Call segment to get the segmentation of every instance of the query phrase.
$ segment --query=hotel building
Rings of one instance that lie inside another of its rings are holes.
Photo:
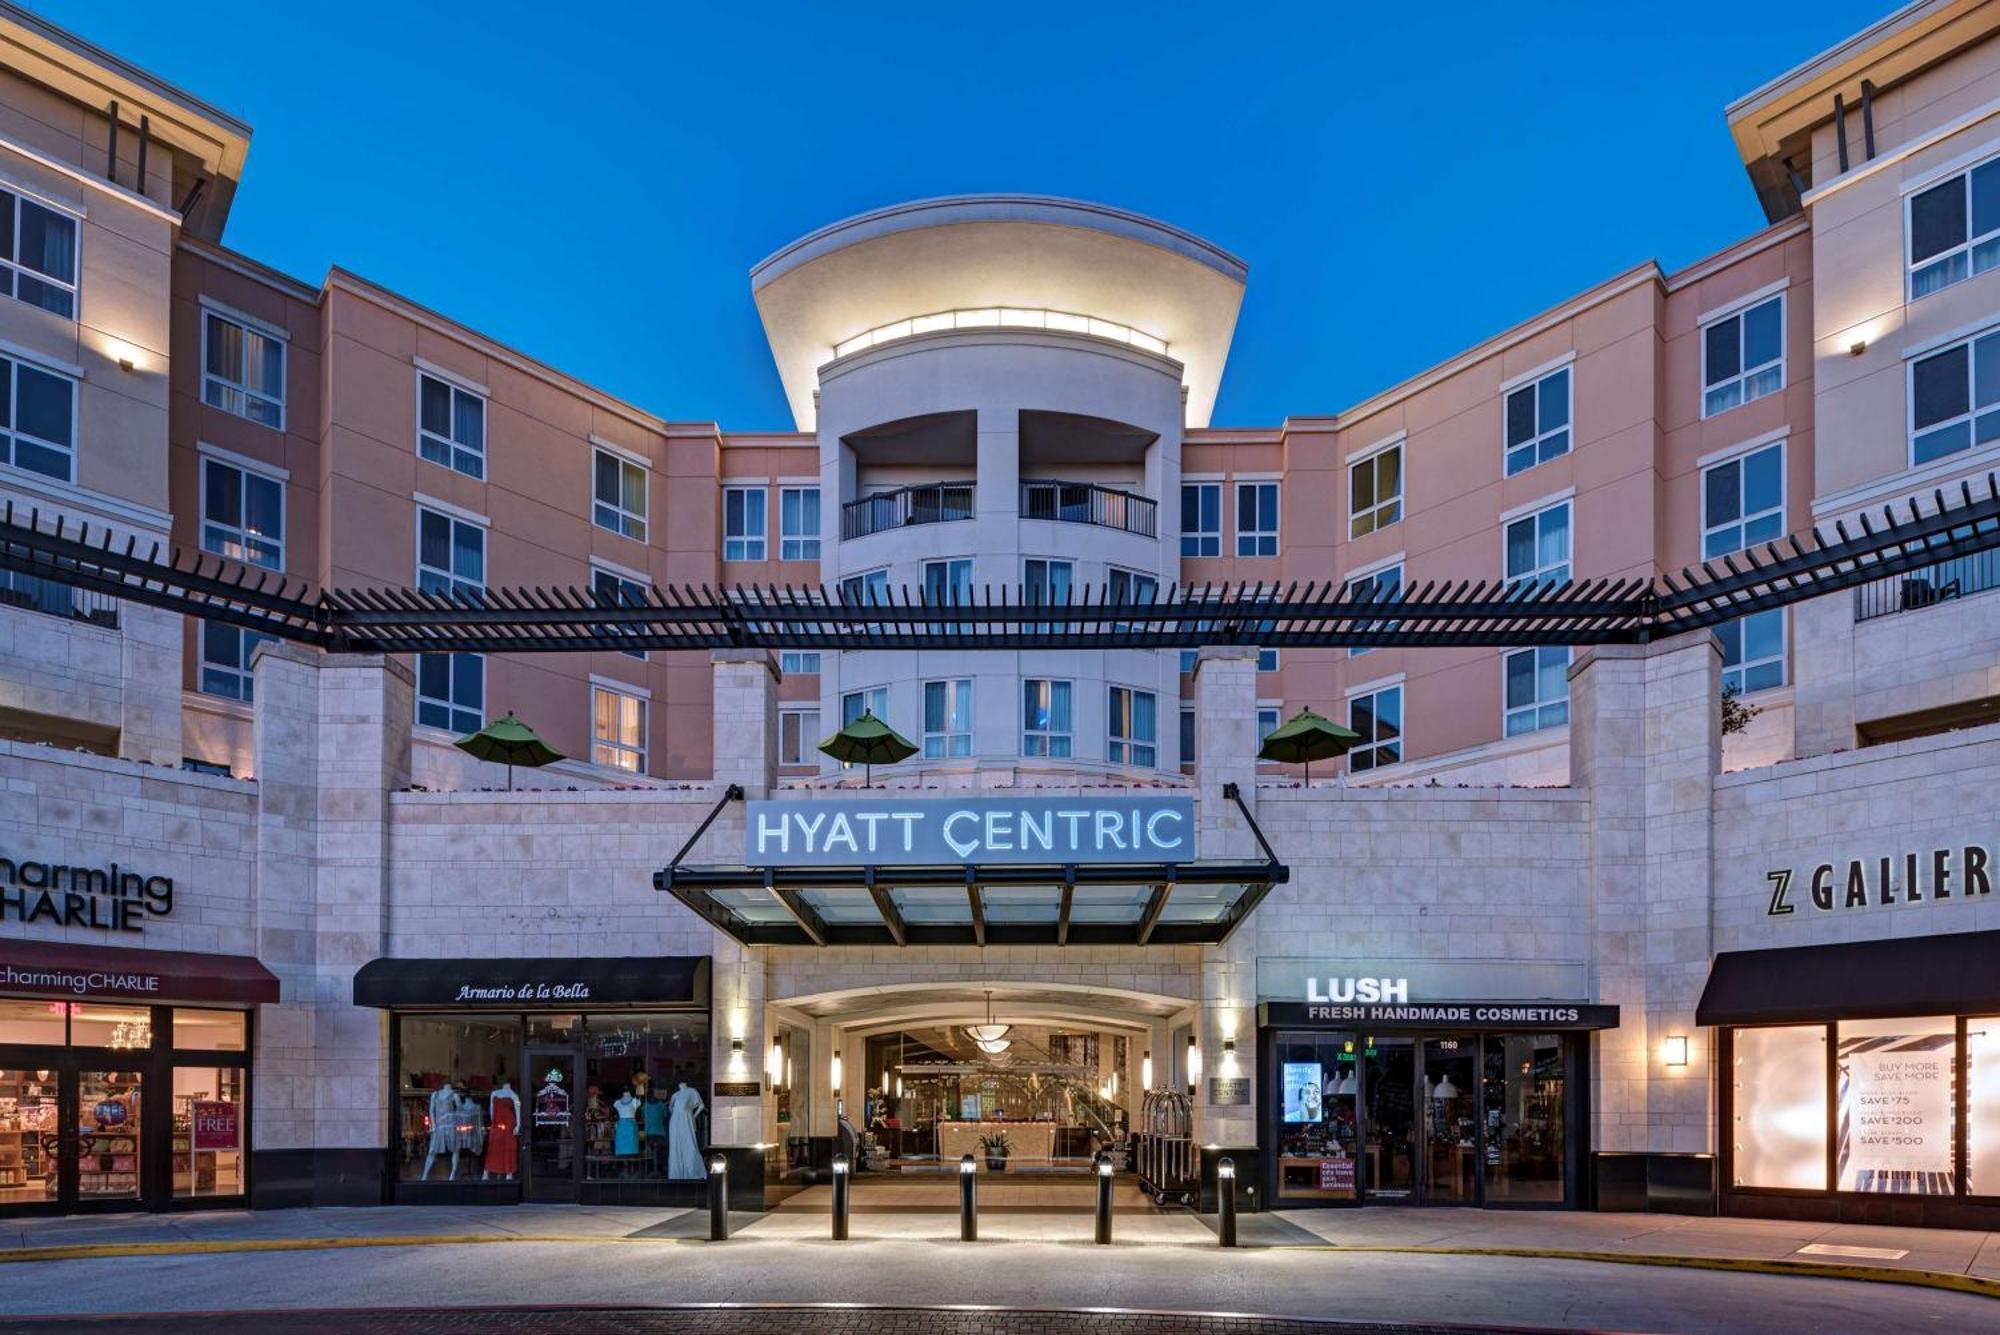
[[[1210,647],[969,647],[323,654],[252,628],[35,574],[11,539],[0,559],[0,1212],[445,1200],[675,1200],[679,1116],[748,1200],[810,1182],[842,1147],[920,1173],[1004,1130],[1022,1167],[1060,1172],[1115,1148],[1165,1197],[1209,1200],[1225,1152],[1275,1207],[1386,1202],[1695,1210],[1987,1225],[2000,1218],[2000,835],[1989,796],[2000,749],[2000,551],[1988,549],[1646,644],[1269,647],[1232,632]],[[882,207],[744,263],[795,429],[750,434],[619,399],[343,268],[307,283],[229,248],[225,230],[251,127],[23,10],[0,4],[0,490],[14,526],[200,557],[196,581],[261,580],[270,591],[577,589],[606,609],[705,588],[814,586],[848,607],[1153,600],[1329,584],[1365,599],[1483,580],[1529,590],[1722,576],[1786,534],[1868,532],[1937,505],[1988,499],[2000,424],[2000,2],[1922,0],[1738,100],[1727,123],[1769,225],[1685,269],[1639,264],[1363,402],[1259,426],[1211,420],[1250,266],[1215,243],[1115,207],[1035,196],[967,196]],[[889,827],[928,811],[965,884],[897,884],[895,849],[803,862],[808,824]],[[1303,708],[1352,727],[1351,750],[1311,771],[1257,760],[1261,738]],[[528,774],[470,758],[454,742],[512,711],[567,759]],[[871,712],[917,748],[874,773],[841,767],[817,742]],[[1023,851],[1069,811],[1099,842]],[[1862,1110],[1886,1093],[1916,1110],[1880,1128]]]

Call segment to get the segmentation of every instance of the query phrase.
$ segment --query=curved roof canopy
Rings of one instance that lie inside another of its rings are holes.
[[[973,311],[1054,312],[1133,330],[1139,338],[1106,332],[1113,340],[1151,348],[1156,339],[1184,369],[1189,426],[1208,424],[1248,275],[1245,263],[1191,234],[1136,214],[1085,202],[1029,195],[978,195],[919,201],[874,211],[822,228],[777,252],[751,269],[753,292],[798,428],[812,431],[819,368],[836,357],[836,348],[866,333],[918,317]]]

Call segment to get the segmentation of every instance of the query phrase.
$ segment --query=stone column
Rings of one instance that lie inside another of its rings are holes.
[[[257,880],[259,950],[281,979],[281,1002],[261,1013],[254,1152],[259,1157],[259,1203],[378,1204],[381,1194],[381,1156],[390,1104],[385,1015],[352,1005],[352,976],[361,965],[386,953],[390,866],[390,792],[409,784],[414,685],[409,668],[378,655],[317,655],[295,645],[262,645],[252,666],[258,701],[253,744],[259,800]]]
[[[1810,599],[1790,608],[1794,672],[1794,755],[1803,758],[1854,747],[1856,743],[1856,632],[1853,596],[1844,594]]]
[[[122,690],[119,753],[123,757],[178,769],[184,752],[182,729],[182,693],[183,623],[180,615],[128,601],[119,605]]]
[[[1257,649],[1232,646],[1201,649],[1194,673],[1196,721],[1197,854],[1201,860],[1261,860],[1263,853],[1241,810],[1223,794],[1226,785],[1235,784],[1246,807],[1255,812]],[[1244,928],[1222,944],[1202,949],[1201,1007],[1197,1028],[1203,1075],[1196,1098],[1196,1141],[1236,1147],[1257,1144],[1255,1105],[1255,936]],[[1209,1101],[1218,1079],[1248,1079],[1248,1102],[1216,1106]],[[1234,1044],[1234,1053],[1225,1053],[1225,1043]]]
[[[1588,911],[1592,934],[1596,1000],[1621,1006],[1621,1026],[1596,1036],[1593,1072],[1594,1150],[1642,1153],[1713,1152],[1711,1043],[1695,1030],[1693,1015],[1712,954],[1713,792],[1720,761],[1720,644],[1710,632],[1700,630],[1646,645],[1600,647],[1585,654],[1571,668],[1572,783],[1591,798],[1591,858]],[[1690,1063],[1685,1069],[1664,1066],[1665,1038],[1676,1033],[1690,1037]]]
[[[716,1096],[711,1115],[711,1142],[716,1145],[753,1145],[763,1141],[764,1104],[769,1091],[762,1088],[765,1047],[765,958],[762,950],[745,946],[718,929],[712,932],[711,975],[713,1017],[711,1067],[716,1083],[758,1082],[757,1096]],[[771,653],[763,650],[719,650],[711,654],[714,675],[713,714],[715,796],[719,798],[729,784],[741,785],[747,801],[768,797],[776,785],[779,670]],[[742,809],[727,810],[707,836],[710,847],[720,849],[742,839]],[[733,855],[712,860],[736,861]]]

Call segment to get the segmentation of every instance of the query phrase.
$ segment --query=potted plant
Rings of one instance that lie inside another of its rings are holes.
[[[1007,1134],[1002,1130],[980,1136],[979,1142],[985,1157],[987,1169],[993,1172],[1005,1171],[1011,1147]]]

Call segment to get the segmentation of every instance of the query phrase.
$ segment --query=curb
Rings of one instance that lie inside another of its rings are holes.
[[[2000,1300],[2000,1280],[1952,1272],[1823,1262],[1616,1252],[1581,1249],[1319,1243],[1281,1246],[1250,1245],[1240,1251],[1372,1254],[1453,1255],[1570,1261],[1844,1280],[1926,1288]],[[0,1250],[0,1265],[33,1262],[194,1255],[244,1254],[388,1247],[410,1247],[529,1243],[575,1245],[708,1245],[705,1238],[547,1234],[464,1234],[460,1235],[404,1235],[85,1244]]]

